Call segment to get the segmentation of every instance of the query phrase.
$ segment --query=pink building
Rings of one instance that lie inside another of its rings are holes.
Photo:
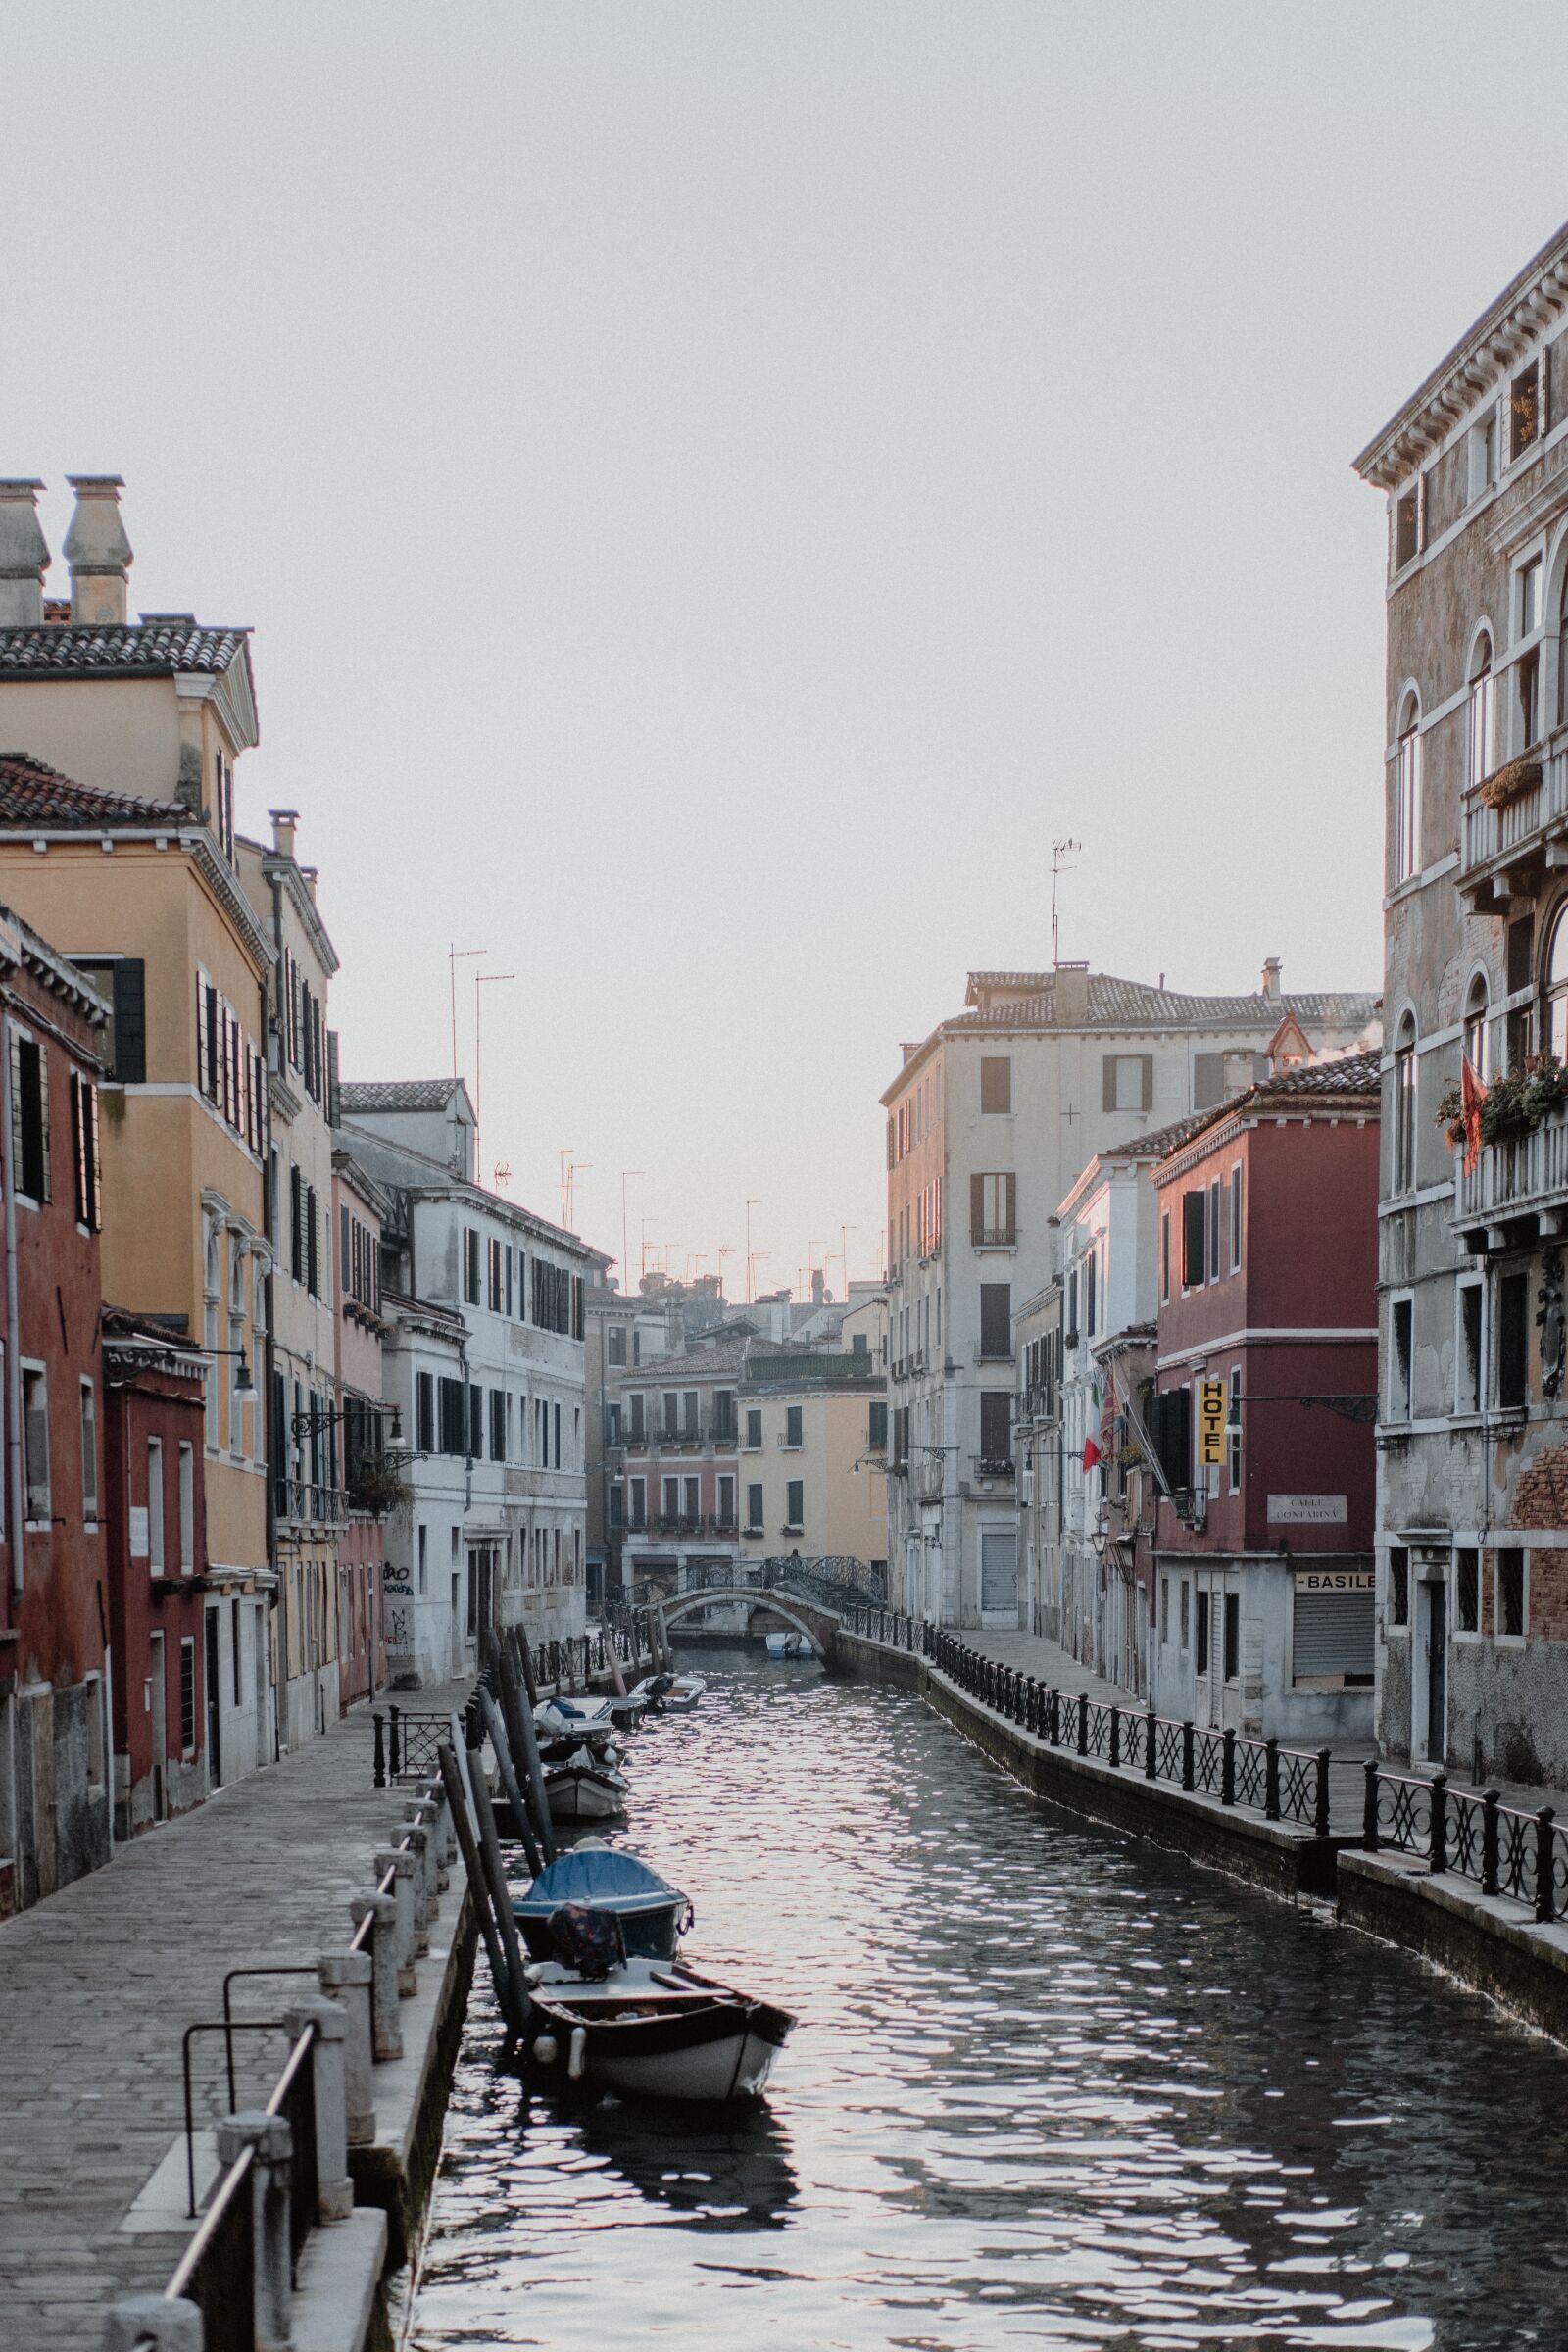
[[[382,1225],[389,1207],[384,1195],[346,1150],[333,1152],[334,1219],[337,1239],[336,1373],[342,1422],[342,1450],[346,1518],[337,1546],[338,1581],[340,1701],[344,1707],[371,1695],[385,1684],[384,1588],[385,1566],[384,1522],[397,1481],[396,1466],[386,1458],[393,1417],[385,1402],[382,1348],[387,1327],[382,1319],[380,1270]]]

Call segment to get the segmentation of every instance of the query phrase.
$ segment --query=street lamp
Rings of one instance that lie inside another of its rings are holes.
[[[247,1399],[257,1394],[243,1346],[236,1350],[207,1348],[202,1351],[207,1355],[216,1358],[237,1359],[237,1367],[232,1384],[232,1395]]]

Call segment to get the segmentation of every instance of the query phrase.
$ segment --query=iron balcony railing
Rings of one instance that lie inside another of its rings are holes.
[[[1461,1154],[1455,1177],[1455,1221],[1463,1224],[1498,1221],[1568,1201],[1568,1109],[1549,1113],[1539,1127],[1482,1147],[1475,1168],[1466,1174]]]
[[[1497,1792],[1452,1788],[1442,1770],[1427,1778],[1392,1773],[1369,1761],[1365,1767],[1363,1844],[1369,1852],[1389,1848],[1423,1858],[1434,1875],[1450,1873],[1472,1881],[1489,1896],[1507,1896],[1525,1905],[1539,1922],[1547,1923],[1568,1915],[1568,1840],[1551,1805],[1528,1812],[1503,1804]]]
[[[273,1481],[274,1509],[278,1520],[302,1524],[334,1524],[346,1518],[343,1490],[327,1483],[288,1477],[276,1477]]]
[[[1519,779],[1502,808],[1493,807],[1483,795],[1497,781],[1493,777],[1466,789],[1461,800],[1460,879],[1514,851],[1524,852],[1532,836],[1568,813],[1568,731],[1558,730],[1546,745],[1537,747],[1498,774],[1507,782],[1516,773]]]

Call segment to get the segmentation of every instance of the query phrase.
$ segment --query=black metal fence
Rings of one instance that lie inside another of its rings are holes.
[[[1421,1857],[1433,1874],[1452,1873],[1476,1883],[1487,1896],[1507,1896],[1528,1907],[1539,1922],[1547,1923],[1568,1915],[1568,1838],[1550,1805],[1528,1812],[1503,1804],[1497,1792],[1453,1788],[1440,1770],[1429,1778],[1393,1773],[1370,1761],[1366,1764],[1362,1842],[1368,1852],[1389,1848]]]

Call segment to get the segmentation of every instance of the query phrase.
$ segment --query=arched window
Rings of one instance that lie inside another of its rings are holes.
[[[1407,1013],[1399,1028],[1395,1058],[1395,1097],[1394,1102],[1392,1189],[1395,1195],[1412,1190],[1415,1183],[1416,1041],[1414,1017]]]
[[[1543,1024],[1548,1049],[1560,1060],[1568,1061],[1568,903],[1558,910],[1551,929],[1544,972],[1544,1012]]]
[[[1489,988],[1485,976],[1478,973],[1472,980],[1467,996],[1463,1025],[1463,1051],[1472,1070],[1483,1086],[1490,1084]]]
[[[1568,724],[1568,566],[1565,566],[1557,619],[1557,725]]]
[[[1394,852],[1396,884],[1411,878],[1420,868],[1421,782],[1421,746],[1418,706],[1413,695],[1406,698],[1399,730],[1396,757],[1396,794]]]
[[[1484,630],[1478,638],[1472,660],[1469,689],[1469,755],[1468,781],[1472,788],[1480,784],[1493,769],[1494,710],[1494,682],[1492,666],[1492,645],[1490,635]]]

